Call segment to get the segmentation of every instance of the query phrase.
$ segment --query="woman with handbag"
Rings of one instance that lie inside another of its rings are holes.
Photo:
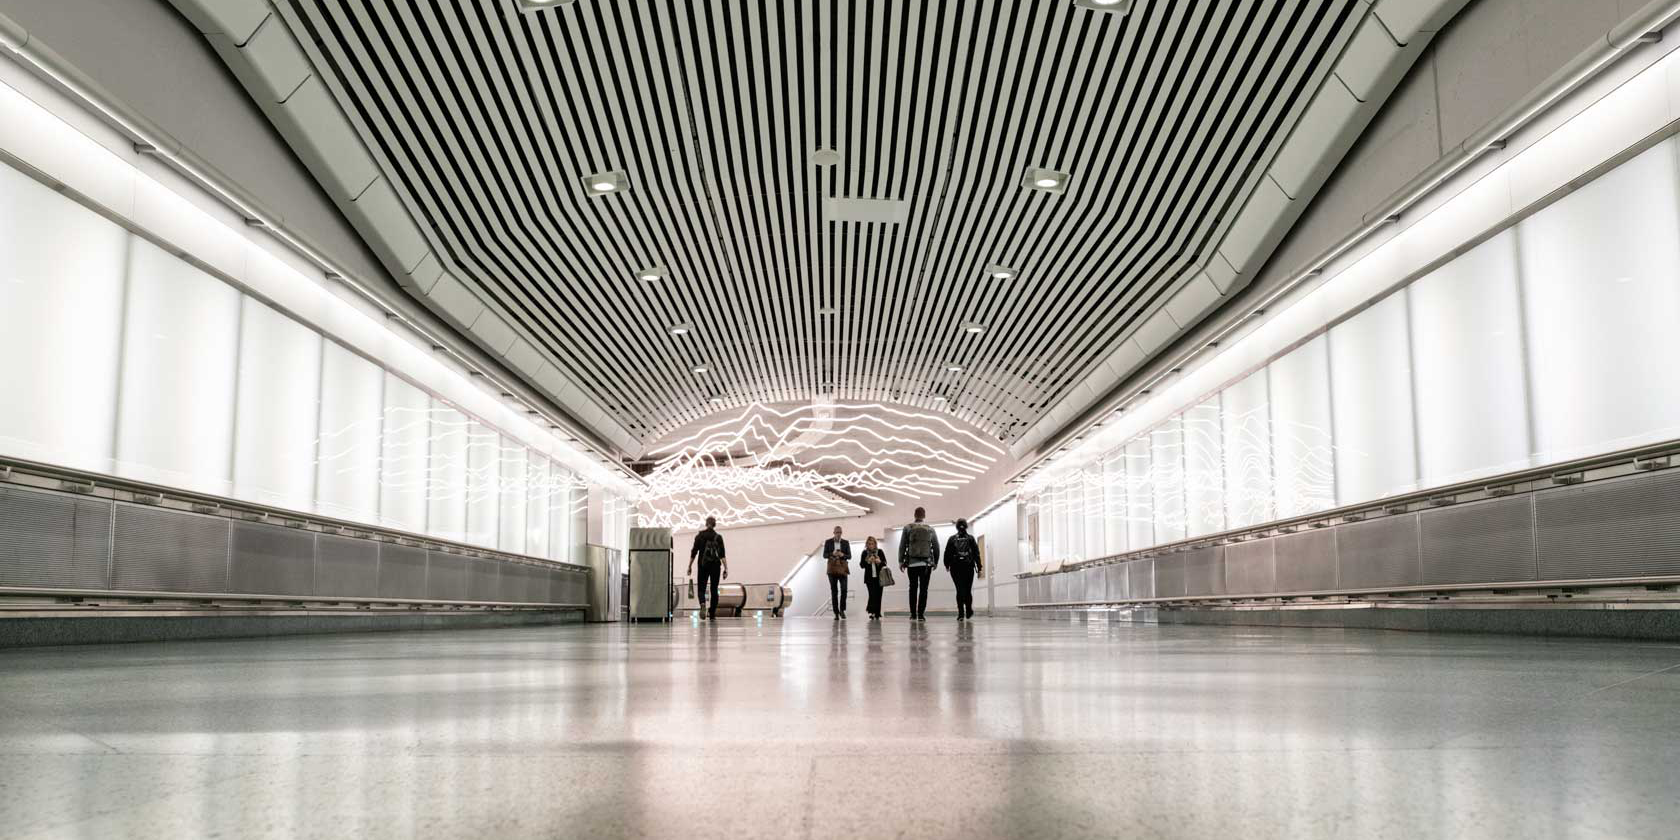
[[[841,527],[835,526],[831,540],[824,541],[823,554],[827,559],[826,569],[831,591],[831,606],[834,617],[837,621],[845,618],[847,583],[851,553],[849,542],[843,539]]]
[[[876,538],[871,536],[866,539],[866,546],[861,556],[860,565],[866,575],[864,579],[868,593],[867,612],[873,619],[881,618],[881,600],[883,587],[894,584],[888,567],[884,553],[878,548]]]

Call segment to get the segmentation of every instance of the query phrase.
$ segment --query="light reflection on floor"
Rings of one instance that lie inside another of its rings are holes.
[[[71,648],[0,653],[0,836],[509,836],[644,837],[1661,836],[1680,820],[1672,779],[1680,748],[1680,646],[1350,631],[1164,627],[984,619],[965,626],[941,616],[923,625],[816,619],[491,630]]]

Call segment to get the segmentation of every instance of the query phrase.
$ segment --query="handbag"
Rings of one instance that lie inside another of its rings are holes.
[[[843,558],[831,558],[827,562],[826,573],[831,576],[845,576],[849,575],[849,566]]]
[[[884,587],[893,586],[896,582],[890,569],[883,565],[879,570],[880,586]]]

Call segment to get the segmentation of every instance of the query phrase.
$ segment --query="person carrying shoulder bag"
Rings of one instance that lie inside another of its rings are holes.
[[[864,580],[868,593],[867,612],[871,618],[877,619],[881,617],[882,606],[881,601],[883,587],[893,585],[892,573],[887,564],[884,552],[878,548],[875,536],[869,536],[866,541],[866,546],[861,555],[860,566],[864,573]]]
[[[844,619],[851,552],[849,542],[842,538],[842,527],[836,526],[833,530],[833,536],[823,544],[823,554],[827,561],[826,570],[830,586],[832,612],[836,621]]]

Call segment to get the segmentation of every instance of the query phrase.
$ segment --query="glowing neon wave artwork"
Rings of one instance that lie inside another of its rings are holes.
[[[708,514],[735,526],[807,519],[862,515],[867,510],[853,499],[884,505],[939,496],[965,485],[988,470],[1003,453],[1001,446],[938,415],[881,404],[815,403],[782,408],[755,402],[737,413],[662,446],[639,505],[642,524],[685,531],[699,527]]]

